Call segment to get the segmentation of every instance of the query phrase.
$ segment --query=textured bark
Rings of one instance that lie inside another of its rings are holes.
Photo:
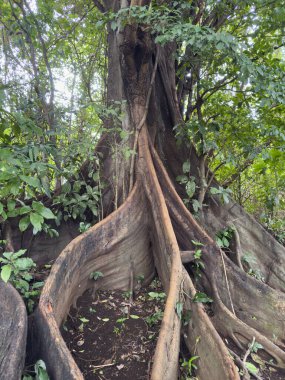
[[[9,220],[9,225],[7,222],[3,224],[2,237],[3,240],[9,241],[10,248],[6,246],[6,251],[17,251],[21,249],[26,249],[26,254],[34,260],[37,265],[43,265],[51,261],[55,260],[68,243],[74,239],[75,237],[79,235],[78,222],[72,221],[62,222],[59,228],[55,225],[51,227],[57,229],[59,236],[57,237],[51,237],[44,232],[41,232],[36,235],[33,235],[33,227],[29,227],[24,233],[19,230],[19,218],[13,218]]]
[[[1,380],[20,380],[24,366],[25,358],[26,341],[27,331],[27,315],[25,306],[18,292],[9,284],[5,284],[0,279],[0,303],[1,307],[0,318],[0,376]]]
[[[152,258],[147,222],[147,217],[141,208],[144,198],[141,186],[136,186],[124,204],[117,210],[91,229],[74,240],[66,247],[57,260],[52,269],[49,277],[42,292],[38,309],[32,320],[32,356],[44,358],[49,371],[54,379],[79,379],[83,378],[64,342],[59,331],[60,326],[67,314],[71,305],[76,304],[76,300],[87,288],[116,289],[130,289],[130,279],[143,274],[146,282],[150,281],[154,274],[154,268]],[[103,272],[104,277],[96,282],[88,277],[95,271]]]
[[[199,356],[197,375],[200,380],[235,380],[241,378],[223,338],[230,338],[239,349],[245,349],[253,338],[263,346],[263,355],[277,367],[285,368],[285,345],[284,249],[251,217],[240,207],[232,202],[226,206],[206,193],[204,201],[206,205],[197,221],[181,200],[183,189],[175,184],[175,177],[180,174],[183,162],[190,158],[191,164],[191,174],[199,181],[199,170],[200,162],[194,148],[183,145],[177,148],[173,127],[182,122],[176,93],[174,52],[175,44],[157,47],[147,32],[136,25],[128,25],[121,30],[114,32],[109,29],[109,89],[108,102],[125,100],[126,117],[121,128],[131,133],[127,143],[128,148],[137,150],[136,158],[128,160],[121,154],[122,142],[115,135],[117,150],[114,155],[111,151],[112,140],[109,134],[103,136],[97,148],[103,157],[102,175],[109,185],[104,194],[104,210],[106,218],[86,232],[73,240],[61,253],[53,266],[42,292],[38,308],[31,319],[30,342],[33,357],[44,359],[52,379],[84,379],[60,333],[60,327],[71,306],[86,289],[130,289],[135,277],[144,274],[145,283],[151,282],[156,270],[167,294],[166,303],[151,374],[152,380],[172,380],[177,378],[180,341],[182,335],[191,354]],[[233,224],[236,228],[240,240],[238,255],[250,250],[256,259],[256,264],[265,276],[266,284],[248,275],[235,257],[226,256],[213,241],[216,232]],[[193,240],[201,242],[203,266],[199,282],[195,278],[191,262],[196,248]],[[195,301],[196,288],[207,293],[214,301],[210,309]],[[188,325],[182,327],[176,308],[178,302],[182,302],[184,311],[192,311]],[[105,0],[104,5],[106,10],[130,5],[129,1],[117,1]],[[96,281],[90,279],[90,274],[95,271],[103,272],[104,277]],[[138,5],[148,2],[132,1]],[[130,180],[133,176],[134,180],[133,189]],[[133,159],[134,173],[131,163]]]

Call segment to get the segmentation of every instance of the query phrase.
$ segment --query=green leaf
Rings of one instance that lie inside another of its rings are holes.
[[[23,290],[27,292],[29,291],[29,282],[23,279],[18,279],[16,283],[15,284],[16,288],[20,290]]]
[[[211,187],[210,190],[211,194],[219,194],[222,192],[220,190],[214,187]]]
[[[94,281],[98,280],[98,279],[103,277],[103,273],[99,271],[95,271],[97,272],[91,272],[90,276],[89,277],[89,278],[94,280]]]
[[[256,352],[260,349],[263,349],[264,348],[263,345],[257,342],[253,342],[255,343],[251,346],[250,344],[251,352],[258,353]]]
[[[186,192],[189,198],[192,198],[195,193],[196,188],[196,184],[195,184],[194,180],[189,180],[186,184]]]
[[[182,319],[183,303],[181,302],[177,302],[176,305],[176,312],[180,320],[182,320]]]
[[[16,203],[15,200],[9,199],[7,203],[8,212],[9,211],[13,211],[15,208]]]
[[[70,193],[71,191],[71,186],[70,181],[69,183],[68,181],[64,183],[61,188],[62,193],[67,194],[65,193]]]
[[[188,174],[190,171],[190,163],[191,162],[187,161],[183,163],[182,169],[184,174]]]
[[[198,241],[192,240],[190,241],[196,246],[204,246],[204,244]]]
[[[188,179],[188,177],[184,175],[180,175],[176,177],[176,181],[181,184],[183,184],[187,183]]]
[[[125,322],[127,319],[128,318],[119,318],[121,319],[117,319],[116,323],[121,323],[121,324]]]
[[[28,215],[20,219],[19,224],[19,228],[21,232],[23,232],[27,229],[30,224],[30,218]]]
[[[32,285],[32,289],[39,289],[43,287],[44,283],[43,281],[39,281],[41,282],[37,282]]]
[[[198,213],[197,212],[201,209],[201,206],[198,200],[194,199],[192,200],[192,204],[194,212]]]
[[[14,252],[4,252],[3,254],[3,258],[4,257],[9,260],[11,260],[14,255]]]
[[[7,283],[10,278],[12,271],[12,267],[8,264],[3,266],[2,265],[1,272],[1,277],[4,282]]]
[[[139,319],[140,317],[136,315],[130,315],[130,318],[135,319]]]
[[[30,258],[24,257],[26,258],[18,258],[15,263],[15,265],[18,269],[22,271],[26,270],[30,270],[35,265],[32,259]]]
[[[30,216],[30,220],[34,228],[34,233],[38,233],[37,232],[42,230],[42,225],[44,221],[44,218],[39,214],[35,213],[31,213]]]
[[[47,372],[46,367],[46,366],[43,360],[38,360],[35,365],[36,379],[37,380],[48,380],[50,379]]]
[[[16,181],[11,181],[10,186],[10,192],[15,196],[19,194],[20,190],[20,182],[19,184],[18,180],[14,180]]]
[[[45,193],[49,198],[51,198],[51,194],[48,181],[46,177],[42,177],[41,179],[41,183]]]
[[[13,259],[18,258],[24,255],[26,251],[26,249],[22,249],[18,251],[13,253],[12,254]]]
[[[18,211],[19,210],[15,209],[11,211],[8,211],[7,215],[9,218],[14,217],[16,217],[18,215]]]
[[[80,321],[84,323],[86,323],[90,321],[84,317],[78,319],[80,320]]]
[[[259,370],[256,366],[249,362],[247,362],[245,363],[246,367],[249,371],[250,372],[254,374],[256,374],[260,371]]]
[[[20,179],[27,183],[30,186],[34,188],[38,188],[38,190],[41,186],[39,179],[35,177],[31,177],[23,175],[19,175]]]
[[[116,30],[117,26],[117,22],[116,21],[112,21],[110,25],[111,28],[114,32]]]
[[[26,205],[22,207],[19,209],[19,215],[22,215],[28,213],[32,210],[30,206],[26,206]]]
[[[166,295],[164,292],[149,292],[148,294],[151,299],[155,299],[160,300],[158,299],[162,300],[165,299]]]
[[[33,211],[34,209],[37,213],[41,214],[42,211],[45,207],[42,203],[37,201],[33,201],[32,204]]]
[[[191,363],[195,360],[199,359],[199,356],[192,356],[189,360],[190,364]]]
[[[193,300],[193,302],[200,303],[210,303],[214,301],[204,293],[202,292],[197,292],[194,297]]]
[[[50,209],[45,207],[41,212],[40,214],[46,219],[56,219],[56,217]]]
[[[5,211],[3,210],[1,214],[1,215],[4,221],[5,220],[7,219],[7,215]]]

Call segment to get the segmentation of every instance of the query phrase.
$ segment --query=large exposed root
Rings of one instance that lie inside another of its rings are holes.
[[[236,226],[235,227],[240,237],[240,249],[244,255],[249,256],[251,269],[261,274],[264,278],[266,283],[273,288],[280,290],[285,291],[285,248],[250,215],[238,203],[231,201],[227,204],[223,204],[217,197],[207,195],[203,209],[198,221],[212,238],[220,231],[228,227]],[[173,180],[181,174],[182,163],[188,159],[191,163],[191,175],[199,180],[199,158],[193,146],[190,151],[183,146],[178,149],[176,143],[175,138],[169,132],[165,131],[167,135],[163,149],[165,156],[165,165],[167,165],[168,172]],[[169,191],[162,185],[162,187],[165,194]],[[213,186],[218,185],[214,179]]]
[[[254,336],[256,341],[262,345],[264,350],[267,354],[268,359],[274,359],[274,363],[269,364],[281,368],[285,368],[285,352],[281,349],[275,344],[258,331],[252,328],[247,324],[242,321],[231,313],[221,301],[216,296],[215,301],[213,323],[219,332],[222,336],[231,338],[235,344],[239,346],[239,348],[245,347],[251,342]]]
[[[214,307],[215,315],[214,320],[221,322],[215,324],[220,335],[231,337],[236,344],[240,346],[240,342],[251,342],[253,337],[264,346],[264,350],[275,359],[275,365],[281,368],[285,367],[285,352],[279,347],[284,347],[284,332],[285,322],[284,313],[285,301],[284,294],[257,280],[247,274],[227,258],[203,231],[197,224],[176,193],[159,158],[153,148],[152,152],[160,181],[173,222],[176,229],[180,245],[185,249],[193,249],[193,245],[191,240],[195,239],[204,244],[203,253],[205,268],[205,275],[204,284],[207,290],[215,299]],[[233,312],[229,311],[233,302]],[[225,264],[222,263],[222,255]]]
[[[285,291],[285,250],[283,246],[275,240],[273,236],[268,233],[252,216],[245,212],[241,206],[231,201],[228,205],[222,205],[218,199],[212,202],[210,198],[208,207],[206,207],[201,215],[201,222],[211,236],[215,236],[216,233],[225,228],[234,225],[240,238],[240,250],[249,257],[251,268],[262,276],[268,285],[278,290]]]
[[[1,307],[0,316],[0,376],[1,380],[20,380],[24,366],[27,329],[27,317],[26,308],[18,292],[9,284],[5,284],[0,279],[0,309]]]
[[[177,243],[163,195],[155,171],[152,161],[149,149],[147,132],[146,128],[143,128],[139,142],[139,167],[140,173],[143,179],[147,195],[150,202],[155,232],[153,235],[155,262],[158,273],[164,287],[167,291],[168,295],[155,354],[152,372],[152,380],[158,380],[162,379],[171,380],[177,377],[178,365],[178,359],[180,344],[180,328],[181,322],[175,310],[177,304],[180,298],[182,275],[182,265],[179,248]]]
[[[192,301],[195,295],[196,291],[189,275],[185,269],[183,275],[184,275],[183,287],[185,298],[185,310],[190,310],[191,314],[191,317],[188,324],[185,328],[184,339],[189,350],[193,355],[199,355],[198,369],[197,374],[201,379],[240,379],[236,368],[222,339],[213,325],[204,308],[201,303],[196,303]]]
[[[257,330],[268,338],[272,340],[278,345],[284,348],[285,336],[285,294],[276,290],[248,275],[242,271],[226,257],[223,257],[225,261],[231,296],[233,300],[237,317],[253,328]],[[227,304],[228,294],[224,287],[223,274],[220,270],[215,270],[215,276],[219,294],[224,304]],[[217,260],[213,261],[213,265],[217,266]]]
[[[147,215],[141,206],[145,201],[141,186],[135,186],[125,203],[116,211],[85,233],[81,235],[70,243],[59,256],[53,267],[42,292],[38,308],[32,320],[33,327],[31,343],[35,356],[41,357],[46,363],[49,372],[54,379],[84,379],[65,344],[59,330],[60,325],[68,312],[71,305],[85,290],[92,287],[110,289],[130,289],[130,279],[143,274],[147,283],[154,277],[154,269],[150,247]],[[95,271],[101,271],[104,277],[95,282],[90,279],[90,274]]]
[[[127,199],[119,209],[85,233],[74,240],[63,250],[53,267],[42,293],[39,306],[33,318],[34,349],[36,356],[40,356],[46,361],[48,369],[54,379],[83,379],[82,375],[61,337],[59,328],[71,305],[87,288],[129,289],[133,278],[144,273],[146,283],[154,276],[153,261],[167,294],[166,304],[155,354],[151,377],[154,380],[174,380],[177,376],[181,329],[181,316],[177,311],[178,302],[184,304],[184,312],[191,311],[191,317],[187,326],[183,328],[185,341],[191,353],[199,356],[199,365],[197,374],[201,380],[234,380],[239,379],[239,375],[222,337],[230,337],[240,347],[254,338],[263,346],[268,358],[273,358],[276,366],[284,368],[285,354],[281,347],[284,342],[284,322],[282,316],[284,301],[283,294],[252,278],[227,258],[216,245],[211,237],[204,231],[186,208],[176,192],[158,156],[150,143],[145,125],[141,131],[138,142],[139,150],[136,185]],[[199,287],[203,286],[207,293],[214,298],[213,316],[209,317],[203,305],[194,301],[196,290],[188,272],[182,266],[180,250],[186,251],[192,262],[195,249],[192,239],[202,243],[204,267]],[[90,279],[90,274],[95,271],[103,272],[104,277],[95,282]],[[267,303],[264,310],[260,309],[260,303]],[[271,334],[276,334],[277,337],[273,343]],[[259,304],[252,305],[255,298]],[[274,321],[274,315],[278,315],[278,320]]]
[[[153,276],[152,256],[146,247],[150,247],[148,224],[156,231],[151,234],[156,266],[163,284],[168,294],[164,315],[153,364],[152,379],[173,379],[177,376],[180,341],[180,326],[181,322],[175,311],[175,306],[179,299],[182,274],[182,267],[179,250],[164,200],[154,171],[148,150],[148,141],[145,133],[145,139],[146,145],[140,142],[140,152],[143,152],[140,161],[142,171],[147,173],[144,184],[148,198],[152,206],[151,222],[148,217],[149,213],[146,208],[142,206],[146,203],[141,186],[136,185],[133,191],[121,208],[86,233],[69,244],[61,254],[53,267],[42,293],[38,309],[34,317],[34,328],[35,336],[34,343],[38,342],[38,353],[46,362],[49,370],[55,379],[67,378],[79,380],[82,376],[60,335],[59,327],[71,304],[83,291],[92,286],[89,276],[92,271],[101,271],[104,275],[99,287],[104,288],[127,288],[131,277],[142,274],[148,279]],[[131,274],[129,266],[130,262],[137,272]]]

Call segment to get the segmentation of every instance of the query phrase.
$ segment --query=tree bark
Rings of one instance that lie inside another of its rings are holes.
[[[129,140],[123,142],[115,134],[116,152],[111,151],[112,140],[110,132],[103,136],[97,148],[103,158],[102,176],[109,183],[104,195],[105,219],[75,239],[62,251],[53,267],[42,292],[38,308],[31,320],[31,340],[34,358],[39,357],[45,360],[49,372],[53,379],[84,379],[60,333],[60,327],[71,306],[86,289],[129,289],[131,279],[138,275],[144,275],[145,283],[150,282],[156,270],[167,294],[167,298],[151,375],[152,380],[174,380],[178,375],[181,332],[191,354],[199,356],[197,375],[201,380],[232,380],[241,378],[223,338],[229,338],[242,350],[254,339],[263,346],[263,353],[267,360],[272,359],[276,367],[285,368],[284,275],[284,249],[250,216],[239,206],[231,202],[226,206],[206,192],[204,199],[205,205],[197,221],[181,200],[182,188],[175,183],[176,175],[181,174],[182,164],[190,157],[192,174],[199,184],[199,172],[200,162],[194,148],[177,147],[173,127],[182,122],[176,90],[175,77],[175,43],[157,47],[151,36],[140,26],[132,24],[114,32],[109,29],[109,58],[108,101],[125,101],[126,116],[121,128],[129,133]],[[265,277],[265,283],[250,276],[217,246],[214,240],[215,233],[234,224],[240,237],[239,251],[251,252]],[[204,265],[199,282],[194,279],[191,263],[182,264],[181,251],[195,252],[195,242],[202,243],[202,258]],[[195,300],[197,287],[214,300],[210,308]],[[191,311],[191,317],[188,325],[183,327],[176,308],[181,301],[184,312]],[[104,4],[106,10],[130,5],[128,1],[117,2],[108,0]],[[132,172],[132,158],[127,159],[119,149],[137,149]],[[101,271],[105,276],[95,282],[88,277],[92,271]],[[129,186],[131,176],[135,186]],[[151,90],[149,105],[147,98]],[[110,126],[110,120],[105,124]]]
[[[27,333],[27,316],[24,303],[18,293],[10,284],[6,284],[0,280],[0,303],[1,307],[0,318],[0,377],[4,380],[19,380],[21,379],[25,361],[25,353]]]

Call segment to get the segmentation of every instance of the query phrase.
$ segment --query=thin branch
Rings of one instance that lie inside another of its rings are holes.
[[[250,380],[250,376],[248,370],[240,358],[235,352],[228,348],[229,353],[233,356],[238,366],[242,369],[244,374],[243,377],[244,380]]]
[[[102,3],[98,0],[93,0],[94,5],[103,13],[106,11],[105,8]]]
[[[227,78],[224,78],[217,82],[215,86],[211,88],[206,90],[201,94],[201,98],[203,98],[205,102],[207,100],[208,100],[210,96],[211,96],[222,88],[229,84],[233,82],[237,79],[237,76],[234,76],[234,77],[230,79],[227,82]],[[209,93],[209,95],[204,99],[204,96]]]
[[[62,35],[57,37],[54,41],[53,40],[47,48],[47,50],[48,50],[54,46],[57,42],[68,37],[80,24],[87,16],[96,6],[95,4],[94,6],[87,10],[82,16],[79,20],[79,21],[75,23],[71,29]],[[58,26],[62,29],[60,26],[60,25]]]
[[[48,73],[49,80],[50,84],[50,95],[49,104],[52,108],[51,116],[52,117],[48,116],[50,122],[50,126],[52,130],[54,127],[54,114],[53,105],[55,90],[54,81],[52,72],[51,67],[47,53],[47,48],[44,40],[42,36],[40,27],[38,22],[35,16],[26,0],[23,0],[24,5],[26,6],[30,13],[35,23],[39,39],[42,47],[42,51],[44,60]],[[21,8],[24,15],[24,10],[22,6]]]
[[[222,183],[222,187],[227,187],[231,185],[238,177],[241,173],[245,171],[254,161],[256,157],[262,150],[262,149],[266,148],[271,144],[271,140],[265,143],[265,144],[258,147],[257,146],[256,152],[256,156],[255,156],[252,158],[248,158],[244,163],[239,169],[238,172],[234,173],[230,178]]]
[[[221,257],[223,266],[223,270],[224,270],[226,284],[228,293],[231,306],[232,311],[235,317],[236,315],[232,299],[230,290],[229,283],[227,275],[226,267],[223,255],[223,251],[220,249],[219,250]]]

